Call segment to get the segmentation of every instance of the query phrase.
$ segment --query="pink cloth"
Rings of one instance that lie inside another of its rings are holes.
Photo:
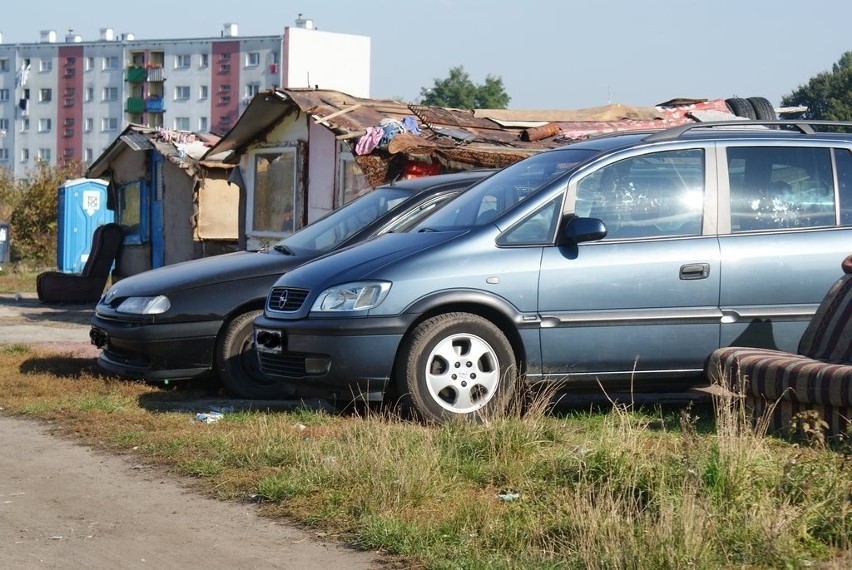
[[[370,154],[379,144],[384,134],[384,130],[380,127],[368,127],[366,133],[359,139],[355,149],[357,155],[363,155]]]

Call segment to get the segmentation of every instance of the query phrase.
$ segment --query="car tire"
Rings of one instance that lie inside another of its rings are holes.
[[[253,345],[253,321],[262,314],[262,310],[252,310],[234,317],[226,323],[216,347],[215,362],[215,370],[226,391],[236,397],[250,399],[281,399],[288,394],[288,386],[285,382],[268,378],[262,374]]]
[[[747,100],[754,110],[757,120],[778,120],[777,114],[773,106],[768,99],[761,97],[749,97]]]
[[[506,411],[517,390],[518,369],[512,347],[504,333],[493,323],[477,315],[459,312],[438,315],[419,324],[403,341],[396,366],[396,384],[401,394],[400,401],[404,408],[423,421],[431,423],[441,423],[453,419],[481,420]]]
[[[748,100],[744,98],[731,98],[724,100],[729,110],[736,116],[753,120],[757,119],[756,113],[754,108]]]

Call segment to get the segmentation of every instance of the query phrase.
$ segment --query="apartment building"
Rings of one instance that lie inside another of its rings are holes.
[[[55,165],[74,161],[93,162],[130,123],[179,131],[227,133],[253,96],[263,90],[278,87],[315,87],[338,90],[360,97],[369,97],[370,73],[370,37],[320,31],[300,15],[295,24],[279,35],[239,37],[237,24],[227,23],[217,37],[143,40],[129,33],[117,34],[110,28],[102,28],[98,40],[88,42],[70,30],[60,42],[54,29],[42,31],[38,43],[3,44],[0,34],[0,167],[13,171],[15,177],[24,177],[38,159]]]

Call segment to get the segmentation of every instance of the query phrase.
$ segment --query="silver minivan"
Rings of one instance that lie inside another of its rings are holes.
[[[617,134],[576,143],[527,158],[481,182],[406,233],[390,234],[314,261],[284,275],[270,290],[263,315],[255,321],[255,343],[263,372],[289,382],[297,393],[340,399],[397,399],[427,422],[487,414],[503,409],[524,382],[557,382],[569,388],[656,390],[700,384],[706,355],[722,345],[761,346],[793,351],[806,325],[852,247],[852,135],[826,131],[852,124],[771,121],[692,124],[654,132]]]

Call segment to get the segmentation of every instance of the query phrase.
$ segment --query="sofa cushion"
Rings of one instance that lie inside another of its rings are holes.
[[[805,356],[768,349],[739,347],[728,347],[715,350],[707,360],[706,370],[711,379],[728,382],[732,388],[740,388],[746,396],[761,396],[771,401],[778,400],[849,408],[852,404],[852,364],[833,361],[821,361]]]
[[[801,339],[798,348],[798,353],[819,360],[844,361],[848,362],[852,361],[852,308],[852,275],[846,274],[831,287],[812,318]]]

